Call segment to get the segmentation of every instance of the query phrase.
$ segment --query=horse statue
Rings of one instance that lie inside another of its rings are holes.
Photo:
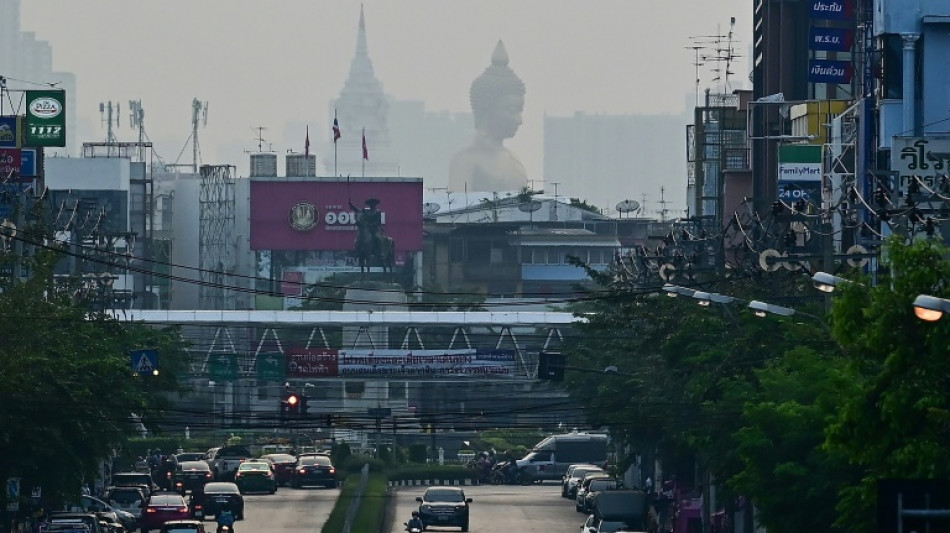
[[[395,255],[395,245],[392,238],[383,234],[373,234],[366,232],[361,232],[358,236],[356,242],[356,253],[359,263],[362,278],[371,266],[379,266],[392,277]]]

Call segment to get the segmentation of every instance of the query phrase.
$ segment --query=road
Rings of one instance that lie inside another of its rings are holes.
[[[560,497],[560,483],[548,482],[542,485],[522,486],[475,486],[463,487],[467,496],[473,499],[470,511],[470,533],[494,533],[500,531],[509,531],[521,533],[577,533],[586,516],[575,511],[573,502]],[[391,533],[404,533],[404,524],[411,516],[411,512],[419,507],[414,498],[422,495],[426,487],[399,487],[393,489],[395,512]],[[427,531],[458,531],[458,528],[427,528]]]
[[[235,533],[318,533],[330,514],[339,494],[339,489],[328,489],[320,487],[297,489],[282,486],[275,495],[259,494],[245,494],[245,519],[235,524]],[[214,521],[205,521],[206,528],[214,532]]]

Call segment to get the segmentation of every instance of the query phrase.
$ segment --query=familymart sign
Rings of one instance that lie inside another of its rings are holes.
[[[779,198],[788,202],[803,200],[820,205],[821,198],[822,162],[822,145],[781,145],[779,149],[778,176],[778,184]]]

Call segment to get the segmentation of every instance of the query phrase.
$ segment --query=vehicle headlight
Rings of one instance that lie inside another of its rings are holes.
[[[421,511],[425,512],[429,512],[432,510],[430,506],[428,505],[424,505],[421,507]]]

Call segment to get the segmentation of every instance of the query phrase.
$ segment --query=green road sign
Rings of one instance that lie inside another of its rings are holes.
[[[281,353],[260,353],[257,359],[257,379],[261,381],[274,381],[283,382],[285,379],[285,372],[284,355]]]
[[[209,379],[215,381],[233,381],[237,379],[238,373],[237,355],[233,353],[214,353],[209,355],[208,363]]]
[[[27,90],[26,94],[27,104],[26,115],[25,138],[24,145],[34,147],[45,146],[56,147],[64,147],[66,143],[66,103],[65,90]]]

